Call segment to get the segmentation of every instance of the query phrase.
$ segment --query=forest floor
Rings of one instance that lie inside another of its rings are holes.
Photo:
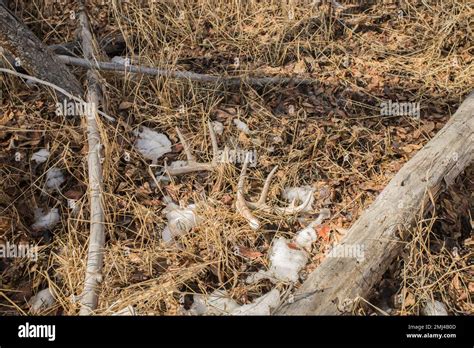
[[[474,85],[473,4],[468,1],[438,1],[423,5],[357,7],[336,11],[327,6],[283,4],[279,1],[219,1],[169,2],[137,1],[123,2],[95,0],[96,6],[88,8],[94,33],[101,43],[118,36],[126,43],[103,61],[119,55],[134,64],[226,76],[297,76],[317,80],[313,86],[284,85],[260,87],[245,85],[232,87],[131,74],[101,73],[106,102],[102,109],[122,122],[101,121],[106,227],[105,261],[97,314],[111,314],[130,307],[137,315],[186,314],[193,304],[193,294],[208,294],[219,288],[239,304],[247,304],[276,287],[283,293],[290,293],[319,265],[330,245],[339,241],[400,168],[442,128]],[[77,299],[83,289],[89,230],[89,217],[86,132],[82,119],[57,115],[54,94],[44,88],[4,74],[0,126],[0,242],[38,245],[38,259],[0,258],[0,312],[5,315],[30,313],[29,299],[39,291],[49,287],[57,303],[39,314],[76,315],[80,306]],[[417,315],[428,298],[444,302],[450,314],[473,314],[474,274],[472,269],[473,243],[473,170],[471,166],[438,200],[435,209],[419,220],[404,251],[369,298],[355,312],[361,314]],[[242,163],[225,163],[213,172],[199,172],[166,178],[162,175],[164,163],[186,159],[175,128],[179,127],[199,161],[209,161],[212,154],[207,121],[221,122],[223,129],[217,136],[218,146],[255,154],[255,165],[248,167],[246,198],[256,200],[268,173],[278,164],[267,201],[274,206],[288,204],[281,196],[286,187],[310,187],[315,200],[307,213],[288,216],[256,211],[263,227],[255,231],[235,209],[236,190]],[[273,241],[281,237],[290,239],[327,207],[331,217],[317,228],[318,238],[312,245],[307,263],[295,284],[262,280],[249,285],[248,275],[269,268],[269,254]],[[16,1],[13,10],[45,44],[52,45],[78,40],[75,2]],[[168,198],[183,208],[195,203],[199,223],[174,243],[164,243],[161,234],[168,222],[164,211]],[[136,150],[137,132],[144,127],[166,135],[172,143],[171,151],[153,163]],[[420,103],[420,116],[381,115],[382,104],[387,101]],[[57,209],[60,221],[50,228],[33,228],[38,207],[45,212]],[[64,180],[54,189],[48,188],[48,169],[60,169]],[[34,162],[31,156],[44,148],[50,153],[45,163]],[[84,81],[85,68],[70,67],[77,77]]]

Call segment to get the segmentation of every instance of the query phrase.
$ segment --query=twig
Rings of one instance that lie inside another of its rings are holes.
[[[234,77],[216,76],[205,74],[201,74],[185,71],[173,71],[151,67],[115,63],[111,62],[89,61],[85,59],[61,55],[55,56],[65,64],[83,67],[89,69],[94,69],[106,71],[137,73],[158,76],[168,77],[178,79],[196,81],[206,83],[220,83],[229,86],[236,86],[244,83],[255,86],[260,86],[276,84],[289,84],[289,83],[309,85],[318,82],[313,79],[306,79],[290,77]]]
[[[37,83],[44,85],[51,88],[76,101],[80,103],[84,103],[86,102],[82,99],[73,95],[62,88],[54,84],[44,80],[25,74],[20,73],[16,71],[4,68],[0,68],[0,72],[6,73],[20,77],[31,81]],[[108,121],[115,122],[115,118],[112,117],[101,111],[97,110],[98,114],[106,118]]]
[[[100,154],[101,140],[97,120],[98,105],[101,99],[101,93],[99,87],[99,79],[96,71],[90,69],[87,74],[87,100],[94,108],[87,108],[86,118],[87,122],[87,133],[89,149],[88,156],[88,164],[91,214],[90,219],[90,234],[85,278],[84,287],[80,302],[81,304],[80,315],[90,315],[97,308],[98,300],[98,286],[102,279],[103,258],[105,241],[104,224],[104,212],[102,198],[103,181]],[[81,29],[80,34],[82,41],[83,52],[86,59],[90,60],[94,60],[93,38],[89,29],[89,23],[83,2],[79,0],[79,20]]]

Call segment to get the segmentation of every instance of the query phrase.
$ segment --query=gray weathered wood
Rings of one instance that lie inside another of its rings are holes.
[[[90,69],[87,73],[87,101],[92,107],[86,108],[89,112],[85,115],[87,123],[87,131],[89,150],[88,154],[89,192],[91,212],[90,223],[90,234],[84,288],[81,298],[81,304],[80,315],[92,315],[98,304],[98,299],[99,285],[102,279],[102,272],[104,253],[105,236],[104,227],[104,211],[102,198],[103,184],[102,167],[100,159],[100,154],[101,140],[98,122],[98,108],[102,98],[97,71]],[[89,28],[89,22],[84,4],[80,1],[79,15],[80,29],[80,35],[82,39],[82,46],[85,59],[92,61],[96,59],[94,53],[93,38]]]
[[[318,81],[309,78],[287,77],[273,76],[275,77],[253,77],[239,76],[235,77],[223,76],[217,76],[206,74],[202,74],[186,71],[176,71],[144,66],[130,65],[125,65],[112,62],[90,61],[80,58],[62,55],[58,55],[57,59],[66,64],[71,65],[80,66],[89,69],[96,69],[104,71],[111,71],[121,73],[127,72],[167,77],[176,79],[185,80],[196,81],[204,83],[213,83],[222,84],[228,86],[237,86],[244,83],[255,86],[263,86],[275,84],[296,84],[309,85],[314,84]]]
[[[19,59],[20,65],[32,75],[56,85],[76,96],[82,96],[82,89],[77,79],[69,70],[46,45],[45,45],[0,2],[0,46],[9,51],[14,57]],[[64,97],[60,95],[60,100]]]
[[[349,253],[357,248],[363,248],[364,254],[362,259],[347,257],[327,257],[295,293],[293,303],[283,305],[276,314],[285,315],[335,315],[349,313],[359,297],[366,298],[374,286],[403,247],[405,238],[403,234],[416,220],[421,208],[430,205],[430,196],[435,197],[447,186],[474,160],[474,92],[472,92],[449,121],[428,144],[415,155],[395,176],[373,203],[354,224],[340,242],[341,250]]]

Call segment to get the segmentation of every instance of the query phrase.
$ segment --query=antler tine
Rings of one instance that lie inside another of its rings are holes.
[[[306,209],[312,200],[312,194],[309,194],[306,198],[300,205],[296,206],[297,198],[294,198],[290,204],[286,207],[272,207],[265,202],[268,194],[271,181],[279,166],[275,166],[269,174],[266,179],[259,199],[256,203],[244,200],[244,188],[247,168],[248,168],[249,157],[246,155],[244,162],[239,178],[237,186],[237,191],[236,206],[237,210],[249,223],[253,229],[257,229],[261,226],[259,220],[252,214],[251,210],[259,210],[271,213],[276,213],[282,215],[290,215],[298,213]]]
[[[192,154],[189,145],[183,136],[178,127],[176,127],[176,131],[179,139],[183,147],[188,162],[194,162],[195,160],[195,158]]]
[[[268,194],[271,181],[278,168],[278,166],[275,166],[269,174],[266,179],[264,185],[259,199],[256,203],[257,206],[264,206]]]
[[[213,161],[216,161],[217,158],[219,153],[216,135],[213,127],[211,122],[209,121],[207,122],[210,135],[213,153]]]
[[[296,202],[296,198],[292,200],[292,201],[289,206],[285,207],[276,207],[274,208],[276,212],[282,215],[290,215],[298,213],[304,210],[310,203],[312,199],[312,194],[309,194],[305,200],[300,205],[296,206],[295,207]]]
[[[177,135],[183,147],[187,160],[185,164],[181,164],[177,166],[168,166],[165,162],[165,170],[170,176],[176,175],[180,175],[200,171],[210,171],[214,170],[217,165],[219,152],[217,143],[217,139],[213,128],[211,123],[209,121],[208,124],[211,140],[212,145],[213,157],[210,162],[203,163],[197,162],[191,151],[190,147],[187,141],[186,141],[179,128],[176,128]]]
[[[239,178],[237,186],[237,190],[236,207],[237,211],[248,221],[252,229],[256,230],[260,227],[260,223],[258,219],[252,214],[247,204],[248,204],[244,197],[244,186],[246,174],[248,163],[248,157],[246,156]]]

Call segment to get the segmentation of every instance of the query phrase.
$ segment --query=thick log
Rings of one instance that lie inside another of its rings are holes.
[[[372,288],[379,280],[405,244],[407,229],[412,226],[423,207],[425,212],[433,199],[447,186],[474,160],[474,92],[472,92],[448,122],[428,144],[403,166],[378,197],[349,230],[340,242],[337,253],[329,254],[296,292],[292,303],[283,305],[276,314],[285,315],[337,315],[350,313],[358,298],[367,298]]]
[[[82,96],[82,89],[80,84],[73,74],[69,70],[56,56],[49,48],[45,45],[22,23],[7,9],[3,3],[0,3],[0,46],[9,51],[14,57],[19,59],[20,66],[34,76],[58,86],[76,96]],[[60,95],[60,100],[64,97]]]

